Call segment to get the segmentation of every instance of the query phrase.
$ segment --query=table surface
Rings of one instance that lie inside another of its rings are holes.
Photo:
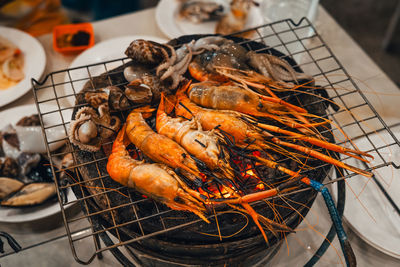
[[[320,7],[315,25],[318,32],[344,67],[352,77],[356,77],[356,82],[382,117],[400,117],[400,112],[396,104],[400,99],[400,92],[397,87],[324,9]],[[53,219],[61,224],[57,226],[37,225],[6,225],[0,224],[0,229],[13,235],[21,244],[24,250],[16,254],[11,253],[9,246],[5,245],[7,256],[0,258],[1,266],[24,266],[28,264],[32,266],[79,266],[72,256],[68,240],[65,234],[65,230],[58,217]],[[116,37],[130,35],[149,35],[166,38],[157,26],[155,20],[155,8],[149,9],[93,23],[96,43]],[[400,260],[391,257],[380,252],[369,245],[348,229],[348,234],[358,261],[359,266],[396,266],[400,265]],[[66,69],[76,56],[64,56],[52,50],[52,35],[48,34],[38,38],[46,52],[47,59],[46,74],[56,70]],[[270,264],[278,264],[284,261],[286,266],[295,266],[304,264],[313,253],[307,251],[307,245],[294,247],[289,247],[290,251],[288,256],[288,248],[283,247],[280,253],[276,255]],[[336,249],[329,248],[327,252],[317,265],[324,266],[340,265]],[[6,106],[0,108],[0,111],[21,105],[34,104],[33,93],[29,92],[18,100]],[[117,262],[111,254],[106,251],[102,260],[95,259],[90,266],[108,266]],[[90,231],[87,224],[81,222],[71,226],[75,236]],[[92,253],[93,243],[86,238],[79,247],[84,256],[86,252],[89,257]],[[313,205],[314,210],[323,209],[322,205]],[[326,213],[322,219],[329,223]],[[338,241],[334,241],[334,246],[339,248]],[[288,239],[296,239],[295,235],[290,235]],[[373,87],[375,93],[371,92]],[[77,213],[72,212],[71,216]]]

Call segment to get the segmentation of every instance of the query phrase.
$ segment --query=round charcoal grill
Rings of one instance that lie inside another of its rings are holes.
[[[74,174],[68,184],[56,180],[59,200],[68,238],[70,242],[72,253],[77,262],[84,264],[92,262],[96,255],[100,257],[103,251],[110,250],[124,266],[142,265],[149,266],[213,265],[226,266],[235,266],[240,265],[261,266],[272,257],[279,247],[281,236],[277,238],[268,233],[269,245],[266,244],[252,221],[240,214],[234,213],[220,213],[229,209],[220,207],[217,214],[210,213],[209,218],[212,222],[209,226],[191,213],[173,211],[162,205],[112,181],[105,170],[107,156],[104,152],[90,153],[79,151],[65,138],[58,140],[48,140],[47,130],[56,127],[63,127],[67,136],[71,118],[70,111],[86,105],[83,100],[82,90],[91,90],[111,85],[120,86],[127,84],[122,74],[123,67],[130,63],[128,58],[122,58],[85,66],[57,71],[50,73],[41,81],[32,80],[33,90],[54,178],[61,172],[70,171]],[[283,57],[285,56],[272,48],[276,48],[293,57],[304,56],[301,66],[307,69],[307,73],[331,90],[327,91],[317,88],[313,93],[320,92],[322,96],[338,102],[344,107],[340,110],[327,104],[323,98],[305,97],[298,93],[279,96],[290,102],[296,104],[300,103],[312,113],[329,116],[335,123],[332,130],[342,145],[355,148],[351,142],[340,135],[339,130],[355,130],[358,134],[352,139],[363,138],[370,148],[367,152],[375,155],[379,162],[367,164],[363,170],[369,171],[389,166],[399,168],[396,164],[384,155],[385,148],[392,146],[400,146],[400,142],[343,67],[309,21],[304,18],[297,23],[289,19],[259,26],[249,30],[256,40],[272,47],[268,49],[263,44],[250,40],[232,38],[246,48],[258,52],[268,52]],[[328,177],[334,180],[325,183],[336,183],[338,187],[338,198],[337,209],[341,217],[343,213],[344,203],[344,180],[357,175],[336,168],[336,179],[328,174],[329,166],[318,161],[306,162],[315,168],[312,172],[303,173],[315,180],[321,181]],[[302,215],[306,214],[317,193],[310,188],[300,188],[293,192],[282,194]],[[296,228],[302,217],[291,210],[279,207],[282,202],[280,196],[268,200],[276,209],[289,227]],[[366,130],[362,124],[371,122],[377,125],[375,131],[384,132],[391,137],[385,146],[377,147],[369,136],[372,132]],[[311,266],[323,255],[336,233],[332,226],[325,241],[306,265]],[[74,165],[64,169],[55,169],[57,158],[73,152]],[[251,205],[260,213],[273,219],[271,209],[262,201]],[[71,218],[65,208],[78,202],[82,205],[83,214]],[[54,142],[67,140],[68,151],[62,152],[49,150],[49,145]],[[60,192],[71,187],[77,196],[76,200],[63,200]],[[171,41],[171,44],[178,45],[201,36],[187,36]],[[79,244],[88,244],[82,240],[93,242],[93,254],[87,254],[87,249],[80,250]],[[61,120],[51,125],[43,125],[46,116],[59,116]],[[89,225],[90,230],[79,234],[75,233],[75,225]],[[130,259],[118,249],[123,245],[131,252]],[[332,141],[331,129],[324,129],[323,134]],[[64,105],[71,100],[77,100],[78,106]],[[346,162],[349,157],[333,155],[333,157]],[[104,145],[106,154],[112,145],[111,141]],[[124,120],[129,111],[117,114]],[[97,77],[99,68],[103,68],[105,73]],[[349,119],[340,119],[344,112],[348,115]],[[285,57],[290,64],[296,64],[291,58]],[[261,258],[261,261],[247,261],[251,258]],[[47,103],[55,103],[54,107],[48,109]],[[278,180],[283,178],[278,174],[272,177]],[[295,200],[305,205],[294,204]],[[216,224],[218,218],[220,233]],[[100,244],[99,237],[105,242]],[[49,91],[54,94],[42,94]],[[220,234],[227,237],[219,238]]]
[[[226,208],[218,211],[224,213],[217,216],[219,230],[216,224],[214,215],[210,214],[211,223],[207,224],[191,213],[171,210],[164,205],[145,198],[131,189],[123,187],[108,177],[106,170],[107,156],[103,150],[95,153],[75,150],[75,153],[83,183],[88,186],[73,186],[72,188],[79,198],[85,198],[88,205],[87,214],[95,221],[105,230],[110,232],[123,243],[127,243],[135,249],[153,257],[183,264],[222,264],[237,262],[274,246],[284,235],[276,237],[270,232],[266,231],[269,241],[269,245],[265,242],[259,230],[250,218],[236,212],[227,212],[231,209]],[[285,202],[278,198],[271,200],[286,224],[294,230],[307,213],[317,194],[314,190],[300,190],[300,192],[286,196],[287,200],[298,212],[285,208]],[[300,93],[280,93],[280,97],[293,104],[306,107],[310,113],[325,116],[326,104],[315,97]],[[111,70],[97,77],[93,77],[85,86],[81,93],[94,88],[100,88],[111,84],[119,86],[126,84],[122,71],[129,62]],[[274,49],[266,47],[260,43],[235,37],[227,37],[249,50],[271,53],[276,56],[285,58],[297,71],[301,71],[293,60]],[[320,182],[324,180],[331,167],[316,160],[311,160],[307,163],[316,168],[311,171],[304,172],[304,175]],[[269,206],[262,201],[254,205],[255,210],[270,219],[274,218],[273,212]],[[176,47],[205,36],[202,35],[191,35],[172,40],[168,43]],[[85,105],[83,94],[78,94],[75,112],[81,107]],[[321,131],[327,140],[333,141],[332,135],[324,127]],[[238,233],[229,237],[220,238],[218,233]],[[123,122],[129,111],[117,113]],[[287,176],[280,176],[273,178],[277,181],[287,178]],[[110,148],[112,141],[102,147]]]

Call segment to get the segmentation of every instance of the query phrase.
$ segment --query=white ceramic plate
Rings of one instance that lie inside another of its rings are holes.
[[[82,53],[77,57],[74,60],[69,67],[69,69],[78,68],[69,72],[71,79],[67,74],[64,80],[65,84],[63,93],[66,95],[72,95],[74,91],[79,92],[83,87],[89,78],[88,70],[92,78],[105,72],[121,65],[121,61],[110,62],[105,65],[101,64],[89,67],[88,69],[79,67],[118,59],[126,57],[124,53],[126,49],[133,40],[140,39],[150,40],[161,43],[167,43],[166,39],[151,36],[139,35],[133,35],[131,36],[126,36],[110,39],[99,43]],[[70,97],[67,100],[67,106],[73,106],[75,101],[76,100]]]
[[[346,203],[344,215],[347,222],[354,231],[365,241],[372,246],[385,253],[400,259],[400,217],[379,189],[375,182],[371,179],[359,176],[355,176],[347,180],[346,197]],[[376,169],[374,173],[377,179],[383,186],[396,204],[400,207],[400,171],[390,166]],[[400,147],[396,145],[385,148],[379,149],[380,154],[389,162],[392,161],[400,165]],[[394,142],[393,138],[386,132],[382,133],[376,134],[370,136],[372,143],[378,148]],[[364,138],[354,141],[360,150],[364,150],[371,149],[370,142]],[[377,152],[371,154],[376,158],[371,162],[370,166],[377,166],[382,163]],[[362,163],[358,161],[353,160],[349,163],[360,168],[365,169]],[[393,130],[397,138],[400,138],[400,126]],[[355,194],[351,193],[350,186]],[[355,196],[358,196],[358,201]]]
[[[179,1],[175,0],[161,0],[158,4],[156,10],[156,21],[158,26],[164,34],[171,38],[175,38],[179,37],[183,35],[194,34],[214,34],[215,32],[216,22],[207,22],[196,24],[186,20],[179,18]],[[248,15],[248,20],[245,26],[245,30],[246,29],[258,26],[263,24],[263,18],[259,7],[255,7],[254,4]],[[228,10],[229,6],[230,0],[214,0],[223,5],[225,10]]]
[[[60,206],[57,200],[51,200],[38,206],[30,207],[17,208],[5,207],[0,207],[0,221],[8,223],[17,223],[28,222],[38,220],[55,214],[60,212]],[[37,113],[36,105],[25,105],[23,106],[19,106],[14,108],[8,109],[0,113],[0,117],[3,118],[0,122],[0,129],[11,123],[13,126],[20,119],[25,116],[29,116]],[[44,123],[49,125],[53,125],[58,124],[60,120],[58,114],[54,113],[54,116],[49,116],[44,118]],[[72,190],[68,190],[67,197],[69,202],[77,198],[75,196],[72,191]],[[45,107],[50,109],[52,107]],[[71,117],[71,115],[67,116],[65,117]]]
[[[4,37],[16,45],[22,52],[24,56],[24,70],[25,78],[16,85],[4,90],[0,90],[0,107],[5,105],[19,98],[29,91],[32,87],[31,82],[31,78],[39,80],[42,75],[46,65],[46,56],[43,48],[39,41],[30,35],[19,30],[0,26],[0,36]]]

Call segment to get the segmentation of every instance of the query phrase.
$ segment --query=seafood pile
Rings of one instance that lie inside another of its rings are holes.
[[[0,36],[0,90],[8,88],[15,85],[25,77],[23,70],[24,66],[24,57],[20,49],[7,39]]]
[[[47,200],[55,196],[56,190],[48,160],[41,154],[46,150],[43,141],[38,115],[24,117],[14,125],[8,125],[0,131],[0,205],[16,207],[37,205],[43,203]],[[63,145],[63,141],[53,144],[52,149],[58,149]],[[53,132],[53,135],[58,133]]]
[[[94,152],[103,149],[108,157],[107,172],[113,180],[161,203],[172,209],[192,212],[208,223],[208,216],[214,207],[228,206],[251,217],[268,244],[266,229],[277,237],[279,233],[288,233],[294,230],[275,218],[267,218],[256,211],[249,203],[262,200],[307,186],[311,187],[323,195],[343,247],[348,248],[349,244],[329,193],[321,183],[306,175],[324,162],[371,178],[371,173],[345,163],[331,155],[338,153],[366,162],[372,157],[364,152],[331,143],[330,120],[322,116],[325,111],[310,113],[307,103],[296,102],[301,94],[312,95],[310,102],[314,102],[320,97],[312,91],[307,91],[307,87],[315,88],[313,78],[301,72],[284,59],[268,53],[258,53],[251,51],[231,40],[218,36],[209,36],[189,41],[180,47],[143,40],[134,40],[126,50],[126,55],[133,60],[124,65],[123,80],[119,79],[118,86],[95,87],[81,92],[85,106],[76,110],[69,132],[70,141],[82,150]],[[250,172],[242,159],[251,160],[255,166],[265,168],[262,174],[255,167]],[[110,140],[113,144],[111,153],[106,147]],[[345,250],[346,259],[352,257],[349,249]],[[118,117],[117,111],[126,114]],[[93,84],[101,85],[96,80]]]
[[[182,19],[186,19],[194,23],[200,23],[208,21],[218,20],[218,19],[222,18],[224,11],[224,7],[223,5],[213,1],[205,1],[193,0],[189,1],[185,0],[181,1],[181,5],[179,10],[179,14]]]
[[[259,4],[252,0],[231,0],[229,8],[225,7],[220,1],[216,1],[208,0],[204,1],[198,0],[180,0],[181,4],[179,11],[180,18],[187,20],[193,23],[201,23],[209,21],[218,21],[215,29],[215,33],[225,35],[244,30],[245,25],[247,21],[249,12],[252,6]]]

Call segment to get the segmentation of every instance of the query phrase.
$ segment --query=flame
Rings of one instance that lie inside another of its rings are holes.
[[[254,182],[258,183],[255,185],[255,189],[263,191],[264,189],[265,191],[265,186],[261,179],[258,176],[255,172],[251,165],[247,165],[247,169],[244,173],[244,178],[249,179],[256,179],[256,181]],[[258,182],[255,182],[257,181],[258,179]]]
[[[251,186],[254,191],[261,191],[265,190],[265,186],[261,178],[257,174],[255,168],[254,170],[254,165],[248,163],[239,158],[235,158],[231,159],[235,162],[240,169],[242,174],[240,180],[248,185],[245,186]],[[215,183],[211,183],[207,185],[207,191],[212,193],[210,197],[225,198],[235,197],[235,192],[237,192],[237,188],[232,184],[227,183],[223,186]],[[208,194],[204,189],[198,188],[198,190],[201,194],[206,195]],[[204,182],[207,182],[207,177],[203,174],[201,174]],[[259,156],[260,152],[254,150],[253,154]],[[261,163],[254,162],[255,165],[261,165]]]
[[[220,186],[215,185],[217,184],[213,184],[209,186],[208,187],[207,189],[212,192],[218,197],[220,197],[229,198],[233,196],[233,194],[232,191],[234,191],[235,191],[235,188],[231,185]],[[203,189],[199,188],[199,192],[202,193],[207,194]],[[233,190],[231,191],[229,189],[229,187],[231,189]]]

